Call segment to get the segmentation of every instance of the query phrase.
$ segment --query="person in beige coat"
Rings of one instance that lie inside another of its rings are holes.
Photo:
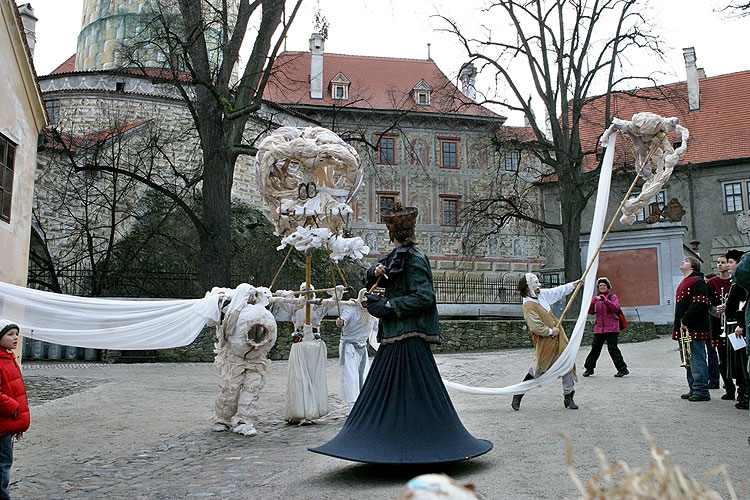
[[[558,320],[551,312],[551,306],[571,293],[578,284],[580,280],[549,289],[542,289],[538,277],[532,273],[526,273],[519,281],[517,288],[523,299],[523,314],[535,347],[535,357],[534,362],[525,377],[524,381],[535,378],[546,372],[557,359],[568,344],[568,339],[562,327],[556,326]],[[574,394],[575,366],[562,379],[565,409],[579,409],[573,399]],[[518,412],[523,394],[513,395],[511,407]]]

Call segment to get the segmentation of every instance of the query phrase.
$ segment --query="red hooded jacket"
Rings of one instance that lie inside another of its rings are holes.
[[[30,427],[30,415],[25,387],[21,374],[20,368],[17,363],[13,352],[0,348],[0,435],[23,433]]]

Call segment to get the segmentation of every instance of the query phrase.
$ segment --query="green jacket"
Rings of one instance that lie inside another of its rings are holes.
[[[748,295],[750,298],[750,252],[745,252],[737,265],[734,273],[732,276],[732,281],[748,291]],[[745,322],[746,328],[750,326],[750,308],[746,304],[745,309]],[[747,346],[748,353],[750,351],[750,342]]]
[[[375,281],[374,269],[380,262],[386,266],[388,279],[381,279],[380,286],[384,286],[388,301],[395,314],[379,320],[378,339],[398,337],[405,334],[417,332],[429,335],[439,335],[438,315],[430,265],[427,257],[414,247],[397,247],[388,255],[380,259],[370,267],[367,273],[369,289]]]

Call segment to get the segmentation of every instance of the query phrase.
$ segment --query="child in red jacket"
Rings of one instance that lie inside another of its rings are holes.
[[[19,337],[19,327],[8,320],[0,319],[0,500],[10,499],[8,488],[13,457],[13,437],[19,438],[29,428],[30,416],[25,387],[18,364],[13,351],[17,345]]]

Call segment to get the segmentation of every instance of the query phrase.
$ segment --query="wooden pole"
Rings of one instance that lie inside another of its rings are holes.
[[[580,279],[584,280],[600,251],[604,242],[609,234],[620,211],[628,199],[630,194],[634,188],[638,179],[638,175],[637,174],[626,194],[612,218],[609,225],[602,238],[596,250],[588,264]],[[569,299],[556,325],[559,328],[565,316],[572,304],[577,294],[583,283],[582,280],[576,287]]]
[[[286,255],[272,280],[270,286],[269,284],[269,289],[273,289],[272,288],[276,281],[280,273],[287,261],[294,247],[293,245],[290,245]]]
[[[607,229],[604,234],[595,252],[580,279],[584,280],[600,251],[605,240],[609,234],[619,213],[629,197],[637,182],[639,176],[637,173],[627,192],[614,214]],[[583,282],[582,280],[576,287],[574,291],[570,297],[562,314],[556,325],[559,328],[567,312],[571,306]],[[658,148],[659,144],[660,143],[652,142],[651,146],[647,155],[641,165],[648,163]]]
[[[312,297],[311,288],[311,259],[312,253],[309,248],[305,253],[306,262],[305,260],[306,267],[305,270],[306,288],[307,294],[306,292],[305,313],[305,325],[311,325],[311,306],[309,301]]]

